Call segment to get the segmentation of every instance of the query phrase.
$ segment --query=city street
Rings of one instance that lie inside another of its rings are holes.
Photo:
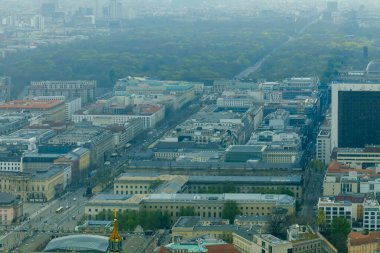
[[[302,208],[300,213],[300,217],[302,217],[308,221],[309,222],[314,222],[316,215],[316,210],[315,208],[318,202],[319,197],[322,195],[322,190],[324,175],[324,171],[320,172],[310,171],[310,169],[304,173],[310,173],[307,177],[304,190],[303,197],[303,201]]]
[[[9,228],[7,233],[2,238],[3,248],[11,249],[20,246],[25,239],[39,232],[61,232],[74,231],[77,221],[81,219],[84,214],[84,207],[88,200],[83,194],[85,192],[85,188],[81,188],[73,192],[69,192],[60,198],[48,203],[26,203],[26,209],[29,215],[27,219],[18,226]],[[56,212],[59,207],[63,207],[62,211],[58,213]]]

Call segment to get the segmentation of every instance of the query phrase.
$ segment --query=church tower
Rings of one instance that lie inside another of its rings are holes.
[[[109,253],[121,253],[122,251],[122,242],[121,237],[118,231],[117,216],[117,212],[115,208],[114,211],[114,220],[113,231],[109,239]]]

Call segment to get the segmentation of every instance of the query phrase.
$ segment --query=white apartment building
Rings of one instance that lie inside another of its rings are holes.
[[[364,201],[363,206],[363,213],[364,211],[363,219],[363,229],[372,230],[380,230],[380,205],[378,201],[369,199]]]
[[[245,97],[220,97],[222,98],[218,98],[216,103],[218,107],[225,108],[247,108],[252,107],[254,102],[253,98]]]
[[[317,208],[318,206],[318,210],[322,210],[325,213],[326,225],[331,225],[331,224],[334,219],[334,218],[341,217],[345,218],[350,222],[357,219],[357,216],[356,205],[353,205],[353,203],[349,201],[338,201],[333,197],[321,197],[318,201]]]
[[[144,129],[154,128],[160,121],[164,119],[165,115],[165,107],[161,107],[153,112],[149,114],[140,115],[128,114],[114,115],[100,114],[96,114],[74,113],[72,116],[72,121],[76,123],[83,121],[88,121],[92,122],[96,126],[104,126],[114,124],[123,125],[132,119],[143,119],[144,123]]]
[[[82,108],[82,101],[80,97],[76,98],[75,98],[70,101],[65,102],[65,121],[71,121],[72,117],[73,114],[78,111]]]
[[[0,157],[0,172],[21,172],[23,171],[22,166],[22,159],[16,160],[2,161]]]
[[[37,96],[30,98],[34,100],[51,101],[58,100],[65,101],[65,121],[71,121],[71,120],[73,113],[77,112],[78,111],[82,108],[82,101],[81,97],[74,98],[70,100],[66,101],[64,100],[66,100],[65,96]]]
[[[316,158],[321,161],[325,164],[329,164],[331,161],[331,131],[329,130],[321,130],[318,135],[317,138],[317,143]]]

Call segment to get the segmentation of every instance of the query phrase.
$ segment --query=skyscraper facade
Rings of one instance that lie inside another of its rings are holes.
[[[332,118],[331,147],[350,148],[361,148],[367,145],[380,145],[380,84],[332,84]]]

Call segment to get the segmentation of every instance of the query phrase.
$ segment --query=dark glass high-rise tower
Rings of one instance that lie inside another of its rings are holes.
[[[349,148],[361,148],[367,145],[380,145],[380,84],[333,84],[332,89],[332,147]]]

